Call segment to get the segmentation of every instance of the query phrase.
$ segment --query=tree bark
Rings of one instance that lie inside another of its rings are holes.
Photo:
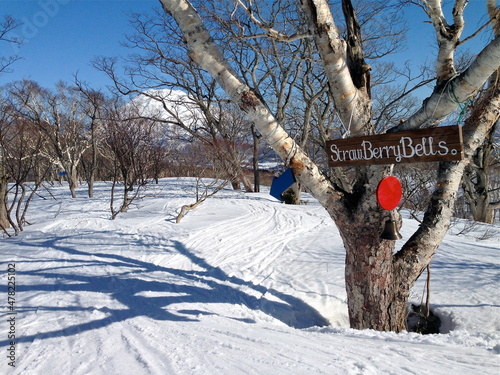
[[[463,17],[463,12],[468,1],[460,0],[456,1],[453,11],[453,24],[449,26],[443,13],[441,0],[427,0],[426,5],[426,11],[435,29],[438,43],[437,72],[436,87],[442,87],[450,79],[456,75],[454,56],[456,48],[460,41],[460,37],[462,33],[465,23]]]
[[[2,171],[3,167],[0,166],[0,227],[4,228],[8,228],[11,226],[10,225],[7,214],[7,191],[8,183],[7,179],[5,175]]]
[[[259,159],[259,143],[260,137],[257,133],[255,129],[255,127],[252,123],[251,128],[252,135],[253,141],[253,156],[252,160],[253,164],[254,184],[254,192],[260,192],[260,182]]]
[[[488,141],[477,150],[473,158],[473,162],[467,165],[462,181],[462,187],[471,211],[472,217],[474,221],[492,224],[494,220],[494,210],[491,209],[490,205],[489,182],[490,170],[489,165],[492,148],[492,144]],[[490,136],[492,135],[490,131]]]
[[[470,161],[465,170],[463,181],[463,187],[466,199],[468,200],[474,220],[491,224],[494,220],[494,210],[490,204],[489,180],[490,174],[490,159],[493,148],[492,140],[500,117],[500,83],[493,79],[491,86],[476,100],[470,116],[464,121],[469,128],[481,123],[489,126],[489,130],[485,137],[485,141],[471,154]]]
[[[358,329],[372,329],[384,331],[400,331],[406,328],[405,319],[406,305],[409,290],[401,296],[396,293],[402,291],[394,284],[392,268],[392,255],[394,247],[394,241],[383,240],[379,237],[383,229],[380,225],[380,217],[385,214],[375,208],[376,215],[364,213],[360,210],[349,220],[338,223],[343,239],[346,251],[345,272],[346,289],[348,298],[348,308],[350,327]],[[402,305],[399,309],[395,309],[393,304],[398,301],[402,301]],[[394,316],[399,316],[396,321]]]

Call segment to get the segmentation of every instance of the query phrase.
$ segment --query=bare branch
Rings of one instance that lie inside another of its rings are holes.
[[[459,105],[478,92],[488,79],[500,66],[500,37],[497,37],[480,52],[473,63],[460,75],[450,80],[444,87],[434,91],[432,95],[424,101],[422,107],[405,121],[389,131],[392,132],[414,129],[424,126],[435,126],[440,123],[443,119],[454,111]]]
[[[250,19],[254,24],[266,32],[263,34],[256,34],[249,36],[245,36],[245,38],[250,38],[269,37],[282,42],[293,42],[298,40],[312,37],[312,35],[308,33],[299,33],[291,35],[286,35],[267,25],[259,19],[257,17],[253,11],[251,7],[247,7],[241,0],[237,0],[236,3],[246,12]]]
[[[3,21],[0,21],[0,41],[15,44],[20,44],[22,41],[14,37],[10,37],[8,34],[14,30],[22,24],[11,16],[5,15]],[[21,59],[18,55],[14,55],[12,56],[4,56],[0,57],[0,74],[10,72],[9,68],[12,64]]]

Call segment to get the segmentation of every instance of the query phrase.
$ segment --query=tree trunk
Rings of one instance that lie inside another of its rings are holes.
[[[345,276],[350,326],[356,329],[373,329],[383,331],[394,331],[398,332],[406,328],[406,308],[409,295],[409,286],[405,283],[394,283],[398,278],[393,276],[392,259],[392,254],[394,247],[392,241],[379,239],[382,229],[376,226],[367,226],[367,223],[358,223],[358,225],[351,225],[344,229],[344,233],[352,238],[344,242],[346,250]]]
[[[86,171],[88,188],[88,196],[89,198],[93,198],[95,176],[97,167],[97,148],[95,144],[96,140],[95,142],[94,137],[95,139],[94,130],[92,126],[92,133],[91,138],[92,136],[91,156],[91,160],[88,166],[88,170]],[[82,165],[84,165],[83,158],[82,159]]]
[[[388,172],[387,168],[381,167],[372,169],[373,174],[368,178],[366,184],[360,186],[342,199],[343,207],[343,213],[336,213],[336,224],[341,235],[346,252],[345,265],[345,277],[350,327],[357,329],[372,329],[384,331],[400,331],[406,329],[406,309],[411,288],[418,276],[411,280],[405,280],[402,276],[400,270],[394,266],[394,255],[395,241],[380,239],[386,221],[396,219],[397,225],[401,223],[400,217],[394,212],[383,210],[376,201],[376,190],[378,183]]]
[[[243,168],[241,166],[241,161],[238,156],[233,144],[226,145],[226,148],[221,150],[221,156],[222,160],[227,166],[230,176],[232,180],[234,179],[236,183],[233,183],[233,190],[240,190],[240,183],[242,183],[246,192],[253,192],[253,187],[249,180],[245,175]]]
[[[241,186],[240,185],[240,181],[237,179],[232,179],[231,182],[232,189],[236,191],[239,190],[240,190]]]
[[[200,204],[204,202],[204,200],[198,200],[198,201],[192,204],[184,205],[181,208],[181,210],[176,218],[176,222],[178,225],[182,219],[188,211],[196,209]]]
[[[260,182],[259,159],[259,140],[260,138],[255,128],[254,124],[251,125],[251,129],[253,140],[253,156],[252,160],[253,164],[254,184],[254,192],[260,192]]]
[[[4,149],[2,145],[0,145],[0,226],[5,229],[10,227],[8,216],[7,208],[8,202],[7,192],[8,188],[8,180],[5,169],[5,153]]]
[[[245,191],[248,193],[254,192],[254,190],[250,181],[245,175],[244,175],[243,170],[240,175],[240,179],[243,184],[244,188],[245,186]]]
[[[466,168],[463,178],[463,185],[464,194],[469,203],[474,220],[490,224],[494,223],[494,210],[490,203],[489,181],[491,160],[493,151],[493,141],[500,117],[500,83],[497,81],[499,76],[498,71],[490,79],[490,83],[489,88],[483,91],[474,102],[472,108],[470,115],[465,122],[467,126],[472,127],[478,124],[489,124],[490,129],[483,143],[478,147],[470,158],[471,162]]]
[[[347,127],[349,133],[353,136],[368,134],[372,131],[371,123],[371,111],[370,90],[369,73],[370,67],[364,63],[362,54],[353,58],[355,54],[348,57],[348,50],[346,41],[342,39],[331,13],[328,1],[322,0],[300,0],[305,15],[310,29],[314,37],[318,51],[324,66],[325,74],[331,87],[331,91],[339,117]],[[360,45],[361,41],[356,34],[357,20],[353,19],[352,24],[348,27],[350,50],[356,44]],[[350,72],[354,70],[362,72],[362,78],[355,82]],[[347,4],[346,11],[353,5]]]
[[[0,168],[0,225],[3,228],[9,228],[10,226],[7,213],[7,194],[8,182],[6,176],[2,173]]]
[[[435,29],[439,47],[437,59],[437,72],[436,87],[442,87],[452,78],[456,75],[455,64],[454,59],[455,51],[459,42],[465,23],[463,17],[463,13],[468,1],[461,0],[456,1],[453,11],[453,19],[454,23],[450,26],[447,22],[443,12],[441,0],[430,0],[425,3],[427,13]]]
[[[67,176],[69,187],[71,194],[72,198],[76,198],[77,197],[76,192],[77,186],[78,188],[79,183],[77,175],[76,169],[71,169],[70,172],[68,172]]]
[[[88,196],[89,198],[93,198],[94,184],[94,178],[93,174],[95,173],[92,173],[92,175],[88,182]]]
[[[5,168],[5,152],[3,147],[0,143],[0,226],[5,229],[10,227],[8,216],[7,208],[8,202],[7,192],[8,188],[8,179]]]
[[[464,173],[462,186],[464,191],[464,195],[469,203],[473,220],[480,222],[491,224],[493,223],[494,214],[494,210],[492,210],[490,205],[489,184],[489,173],[484,168],[477,165],[473,166],[469,163]]]

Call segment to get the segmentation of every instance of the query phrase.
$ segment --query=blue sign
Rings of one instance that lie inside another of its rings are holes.
[[[295,183],[295,179],[292,170],[289,168],[283,173],[278,177],[274,177],[271,186],[270,195],[281,201],[283,200],[281,196],[289,187]]]
[[[65,171],[60,171],[62,172],[58,172],[58,175],[62,176],[67,175],[67,172]]]

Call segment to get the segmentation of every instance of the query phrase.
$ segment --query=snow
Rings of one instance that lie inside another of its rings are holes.
[[[500,374],[499,225],[478,225],[468,234],[456,235],[467,222],[460,222],[452,228],[431,264],[431,304],[443,322],[442,333],[433,335],[351,330],[348,326],[343,270],[344,252],[339,234],[326,212],[314,199],[306,195],[307,204],[296,206],[283,205],[265,192],[252,194],[226,189],[186,215],[180,224],[175,224],[175,218],[181,206],[194,200],[194,179],[164,179],[157,185],[150,185],[145,197],[115,220],[109,220],[109,184],[97,183],[95,198],[87,199],[82,185],[77,199],[72,199],[66,186],[48,187],[56,200],[44,189],[30,207],[29,221],[33,223],[20,236],[0,240],[1,263],[0,282],[4,291],[0,322],[0,374],[232,374],[451,374]],[[9,365],[7,290],[7,267],[13,262],[16,270],[15,369]],[[405,217],[401,232],[406,239],[419,226],[416,221]],[[425,280],[419,280],[412,294],[412,303],[421,303]]]

